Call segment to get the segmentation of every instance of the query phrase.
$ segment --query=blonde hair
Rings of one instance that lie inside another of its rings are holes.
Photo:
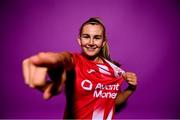
[[[100,19],[99,17],[93,17],[91,18],[90,18],[81,25],[79,33],[79,36],[81,36],[82,32],[84,26],[88,24],[95,25],[101,25],[103,29],[103,38],[105,42],[105,43],[100,52],[100,53],[102,56],[103,57],[108,60],[112,61],[110,56],[109,47],[108,43],[107,42],[106,30],[104,25]]]

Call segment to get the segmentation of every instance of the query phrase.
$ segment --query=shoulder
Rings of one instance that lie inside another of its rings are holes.
[[[74,60],[75,59],[80,58],[82,55],[80,53],[72,52],[71,54]]]
[[[75,64],[81,64],[82,61],[84,61],[84,58],[81,53],[77,53],[73,52],[75,53],[71,53],[72,58]]]

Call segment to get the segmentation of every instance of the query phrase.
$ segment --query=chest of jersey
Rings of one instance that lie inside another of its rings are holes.
[[[88,61],[81,56],[75,56],[75,83],[74,100],[74,111],[77,118],[105,118],[110,117],[111,119],[113,111],[115,99],[120,89],[121,84],[122,82],[122,78],[120,74],[119,77],[117,72],[115,76],[115,74],[114,70],[107,64],[98,64],[91,62]]]

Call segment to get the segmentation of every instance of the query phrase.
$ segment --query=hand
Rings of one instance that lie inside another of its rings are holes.
[[[115,100],[117,106],[118,105],[122,105],[122,103],[124,103],[132,94],[136,89],[137,85],[137,77],[135,73],[129,72],[127,72],[123,74],[123,77],[125,80],[129,85],[123,92],[119,92]]]
[[[137,85],[137,77],[135,73],[131,72],[127,72],[123,74],[123,78],[126,80],[129,85],[129,87],[135,90]]]
[[[52,76],[53,79],[57,79],[55,80],[51,80],[54,82],[47,82],[46,77],[47,79],[47,74],[49,73],[50,69],[55,69],[56,71],[58,64],[59,66],[59,54],[57,53],[39,53],[39,54],[26,59],[23,62],[23,73],[24,79],[26,84],[33,88],[35,88],[43,90],[44,94],[43,95],[44,99],[48,99],[49,98],[53,95],[52,91],[60,91],[60,90],[62,86],[62,82],[64,82],[66,78],[66,74],[65,70],[60,72],[62,73],[60,74],[56,74],[56,76]],[[54,86],[56,86],[55,90],[54,87]],[[58,79],[60,80],[57,80]]]

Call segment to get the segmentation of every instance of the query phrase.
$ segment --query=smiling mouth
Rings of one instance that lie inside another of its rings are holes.
[[[98,47],[91,48],[93,47],[87,47],[85,48],[89,51],[93,51]]]

